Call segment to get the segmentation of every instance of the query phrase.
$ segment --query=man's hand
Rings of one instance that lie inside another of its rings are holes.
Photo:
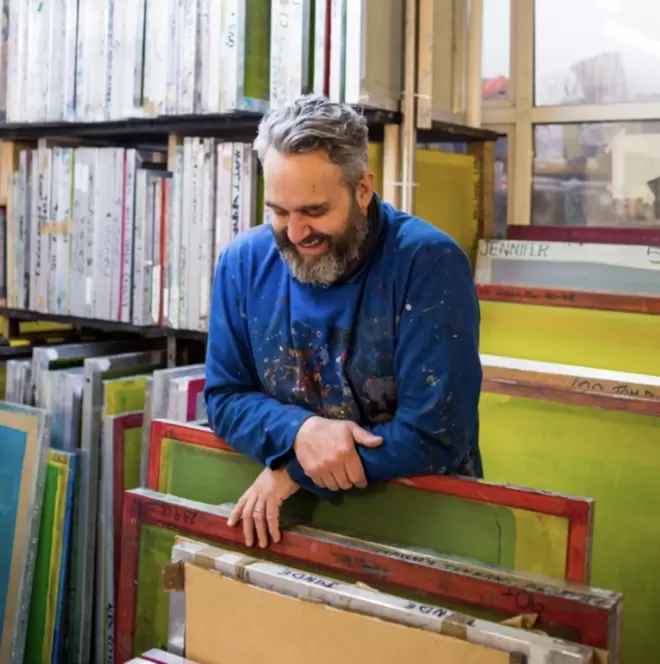
[[[228,526],[236,526],[242,519],[245,541],[248,546],[253,546],[255,529],[257,534],[259,546],[263,548],[268,545],[269,535],[276,544],[281,539],[279,524],[280,507],[283,501],[295,493],[299,487],[290,477],[285,469],[272,470],[266,467],[251,486],[243,495],[235,507],[228,521]]]
[[[307,476],[311,478],[317,486],[335,491],[341,489],[347,490],[355,486],[363,489],[367,484],[363,466],[356,449],[356,444],[372,447],[382,445],[383,439],[372,434],[350,421],[326,419],[318,416],[314,416],[306,420],[298,432],[294,444],[294,449],[297,459]]]

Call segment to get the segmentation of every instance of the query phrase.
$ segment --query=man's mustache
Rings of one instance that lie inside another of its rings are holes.
[[[332,236],[322,233],[316,232],[310,233],[301,243],[294,243],[290,240],[286,231],[282,231],[275,233],[280,247],[295,247],[311,243],[324,241],[331,245],[333,241]]]

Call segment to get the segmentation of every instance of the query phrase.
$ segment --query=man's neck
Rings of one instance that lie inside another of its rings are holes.
[[[367,209],[367,231],[365,239],[360,249],[358,258],[350,265],[346,271],[345,276],[340,280],[343,282],[347,281],[357,273],[369,260],[372,254],[378,239],[378,234],[380,223],[380,201],[375,193]]]

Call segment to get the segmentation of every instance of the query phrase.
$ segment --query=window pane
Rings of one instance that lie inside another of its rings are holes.
[[[497,140],[495,146],[494,207],[494,236],[497,238],[506,238],[507,228],[508,194],[509,190],[508,185],[508,140],[507,136],[500,136]]]
[[[535,0],[535,105],[597,104],[660,100],[660,4],[655,0]]]
[[[498,99],[507,98],[510,72],[510,29],[511,15],[510,0],[484,0],[483,21],[482,76],[482,99]]]
[[[658,227],[660,223],[660,122],[542,125],[535,127],[535,148],[532,211],[532,223],[542,225]]]

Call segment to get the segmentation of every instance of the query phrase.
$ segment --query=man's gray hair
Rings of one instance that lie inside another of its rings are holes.
[[[366,118],[348,105],[331,102],[321,95],[307,95],[299,98],[292,103],[269,112],[261,121],[254,147],[262,164],[267,150],[271,147],[282,154],[297,154],[322,150],[326,152],[330,160],[341,168],[344,180],[348,186],[355,189],[367,170],[368,130]]]

